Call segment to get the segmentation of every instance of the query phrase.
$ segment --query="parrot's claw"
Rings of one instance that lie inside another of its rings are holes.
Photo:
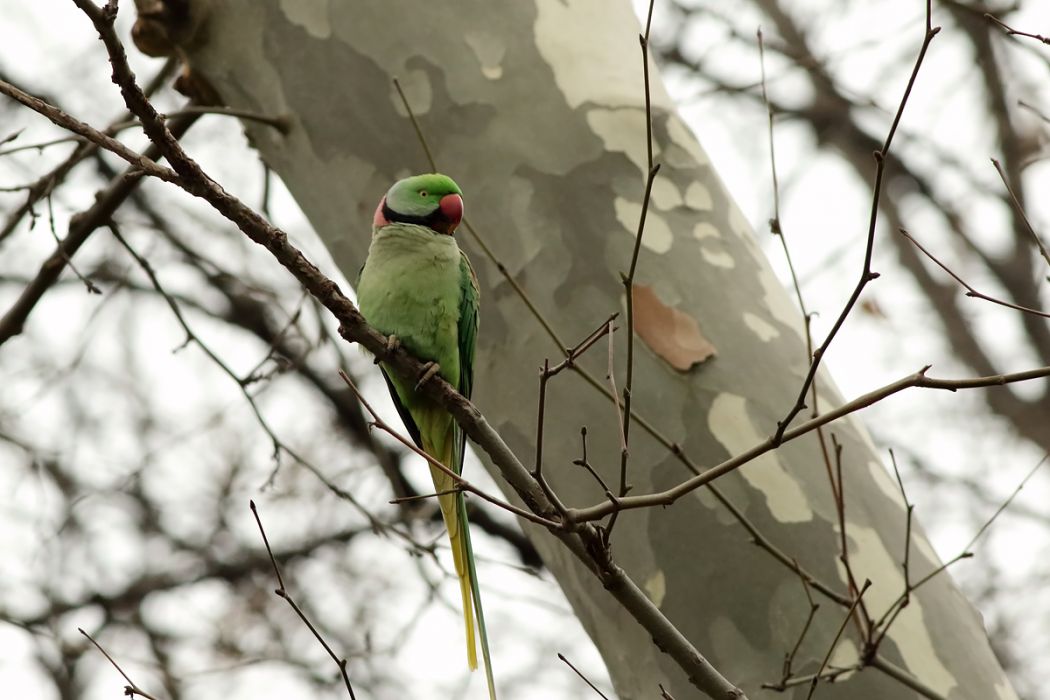
[[[429,362],[424,365],[425,369],[421,377],[415,387],[416,392],[421,388],[441,370],[440,365],[435,362]]]
[[[386,350],[387,354],[394,352],[401,347],[401,343],[399,339],[396,335],[392,334],[386,338]],[[373,363],[378,365],[381,361],[381,359],[377,357]]]

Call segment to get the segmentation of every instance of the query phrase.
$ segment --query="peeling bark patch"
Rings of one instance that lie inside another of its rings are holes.
[[[757,335],[762,342],[768,342],[773,339],[779,337],[780,333],[775,327],[756,315],[746,311],[743,316],[745,325]]]
[[[726,250],[715,250],[709,247],[701,247],[700,252],[705,261],[713,266],[725,269],[733,269],[735,266],[735,262],[732,256]]]
[[[763,304],[771,313],[775,319],[788,328],[795,329],[801,339],[803,335],[804,321],[796,308],[790,303],[783,287],[764,260],[761,260],[758,276],[764,291]]]
[[[767,507],[774,518],[783,523],[807,522],[813,519],[814,515],[807,498],[799,484],[781,464],[775,453],[766,453],[737,471],[749,484],[764,495]],[[730,454],[737,454],[761,442],[767,437],[755,429],[747,410],[745,398],[734,394],[723,393],[714,400],[708,415],[708,425],[711,432]]]
[[[679,371],[686,371],[716,354],[715,348],[701,333],[698,322],[692,317],[674,308],[664,304],[649,286],[635,284],[632,291],[635,331],[651,350]]]
[[[313,37],[324,40],[330,38],[332,34],[332,30],[329,20],[329,0],[279,0],[280,9],[292,24],[302,27],[305,31]]]
[[[647,173],[648,169],[647,147],[643,138],[638,138],[639,133],[644,135],[646,126],[644,111],[635,108],[621,109],[609,109],[593,108],[587,111],[586,119],[593,132],[601,137],[607,151],[624,153],[639,169],[640,173]]]
[[[678,188],[667,177],[657,177],[654,181],[651,197],[653,203],[657,208],[665,211],[683,205],[683,200],[682,195]]]
[[[630,3],[608,3],[570,2],[563,0],[536,0],[537,15],[533,31],[538,51],[554,72],[555,81],[570,107],[576,108],[588,102],[609,105],[624,105],[627,98],[635,105],[641,92],[637,89],[641,69],[625,70],[623,62],[607,60],[609,46],[637,48],[638,22]],[[653,84],[653,104],[660,108],[670,107],[670,100],[659,80]]]
[[[713,200],[709,189],[699,182],[694,180],[688,187],[685,194],[685,204],[692,209],[703,211],[711,211],[713,208]]]
[[[695,225],[692,233],[695,239],[703,241],[706,238],[720,238],[721,235],[719,231],[713,224],[706,222],[700,222]]]
[[[873,583],[864,599],[871,615],[876,618],[884,613],[904,589],[904,580],[898,561],[899,553],[891,554],[877,531],[849,521],[849,511],[847,510],[847,530],[850,542],[850,563],[857,580],[870,579]],[[911,602],[898,616],[887,636],[896,645],[910,672],[945,698],[957,684],[956,680],[937,654],[928,624],[924,619],[923,606],[920,597],[912,596]],[[838,564],[839,576],[844,583],[847,579],[845,570],[840,560]]]
[[[829,667],[835,667],[844,668],[854,666],[858,663],[860,657],[856,642],[848,638],[841,638],[836,646],[829,660]],[[856,673],[852,671],[838,677],[843,681],[847,680]]]
[[[664,574],[662,570],[657,570],[647,579],[644,585],[645,590],[648,596],[655,606],[660,607],[664,599],[666,592],[666,583]]]
[[[667,127],[668,133],[671,140],[690,154],[693,159],[692,165],[708,165],[709,161],[706,153],[703,152],[696,137],[684,123],[680,117],[675,115],[668,119]]]
[[[464,40],[473,51],[479,62],[482,75],[489,80],[499,80],[503,75],[503,69],[502,62],[507,48],[498,36],[484,32],[469,32],[464,35]]]
[[[729,203],[728,219],[730,227],[733,232],[743,239],[752,239],[752,229],[749,223],[735,202],[731,201]]]
[[[650,209],[647,214],[646,222],[641,245],[657,254],[664,254],[670,250],[673,240],[673,235],[665,220]],[[617,217],[626,230],[630,231],[633,235],[637,228],[643,205],[620,197],[616,197],[614,204]]]

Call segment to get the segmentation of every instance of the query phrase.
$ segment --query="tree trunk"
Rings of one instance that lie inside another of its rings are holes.
[[[438,4],[388,0],[382,3],[264,0],[191,0],[191,20],[168,28],[186,50],[195,76],[206,79],[228,105],[292,119],[287,136],[261,124],[245,123],[252,142],[291,191],[347,278],[354,279],[369,245],[372,208],[393,180],[429,168],[391,82],[400,78],[441,170],[454,177],[466,192],[468,219],[567,346],[574,344],[626,303],[619,274],[629,266],[647,169],[644,100],[637,22],[629,2],[537,0]],[[666,362],[672,351],[636,341],[635,411],[704,469],[763,440],[793,404],[808,366],[801,319],[764,260],[747,223],[652,71],[654,159],[660,164],[639,261],[637,283],[650,287],[661,304],[696,322],[718,355],[681,372]],[[667,507],[622,513],[612,536],[614,556],[701,652],[752,698],[776,696],[759,685],[779,680],[784,655],[793,647],[810,610],[799,577],[757,546],[736,517],[706,489]],[[717,481],[716,485],[757,530],[835,591],[849,592],[839,554],[838,518],[819,441],[811,434]],[[482,284],[482,313],[474,401],[525,462],[535,448],[537,366],[563,356],[492,260],[464,230],[460,235]],[[1014,698],[988,644],[979,618],[944,573],[921,588],[893,626],[879,654],[942,697]],[[842,449],[849,559],[858,582],[872,579],[864,603],[876,619],[901,592],[906,518],[900,494],[861,427],[848,419],[831,426]],[[659,682],[678,700],[700,696],[675,665],[552,536],[534,529],[534,541],[603,655],[621,698],[657,698]],[[571,462],[580,457],[580,427],[588,427],[588,458],[612,489],[619,481],[619,448],[613,404],[571,371],[551,381],[544,447],[545,472],[565,503],[584,507],[604,500],[596,480]],[[680,460],[636,422],[631,432],[629,479],[634,495],[667,488],[690,476]],[[796,673],[815,673],[845,616],[845,609],[814,592],[821,606],[795,660]],[[918,695],[880,670],[870,668],[819,690],[821,698],[910,698]],[[912,528],[911,580],[940,565],[924,536]],[[840,667],[856,661],[861,642],[851,624],[829,662]],[[608,353],[594,348],[582,364],[602,381]],[[637,317],[667,337],[666,323],[646,305]],[[614,353],[622,389],[626,330],[620,328]],[[828,379],[819,378],[823,409],[838,401]],[[495,648],[512,630],[490,629]],[[784,694],[804,698],[804,684]]]

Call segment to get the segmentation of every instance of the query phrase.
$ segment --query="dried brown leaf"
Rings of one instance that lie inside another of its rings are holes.
[[[703,335],[695,318],[663,303],[650,286],[635,284],[633,288],[634,325],[636,333],[654,352],[676,369],[683,372],[715,355],[717,350]]]

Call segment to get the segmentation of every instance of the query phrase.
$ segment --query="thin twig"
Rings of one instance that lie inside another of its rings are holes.
[[[540,371],[537,417],[536,448],[536,457],[535,466],[532,474],[550,501],[563,519],[566,509],[560,498],[549,484],[542,470],[543,460],[543,440],[546,406],[546,387],[549,379],[557,373],[551,371],[548,359],[544,359],[544,366]]]
[[[438,172],[436,161],[432,153],[416,117],[402,88],[399,80],[395,77],[393,83],[396,89],[416,134],[417,138],[423,149],[431,172]]]
[[[556,656],[567,665],[598,695],[605,700],[609,700],[607,696],[603,693],[578,669],[560,652]]]
[[[830,666],[820,673],[804,674],[795,676],[783,682],[782,687],[780,685],[766,684],[763,687],[781,692],[794,687],[811,684],[815,681],[824,681],[828,683],[836,682],[839,678],[848,673],[854,673],[863,670],[863,664],[857,663],[846,667]]]
[[[904,590],[875,624],[874,627],[881,630],[880,635],[869,645],[870,653],[876,651],[887,631],[903,608],[907,606],[911,594],[954,564],[960,561],[974,556],[973,547],[980,538],[1013,501],[1023,488],[1050,456],[1048,451],[1033,468],[1029,471],[1010,495],[996,510],[993,514],[980,528],[968,544],[953,558],[937,567],[914,583],[908,583],[906,575],[906,586]]]
[[[24,130],[24,128],[20,128],[12,132],[6,136],[0,139],[0,145],[4,145],[12,142],[16,140],[20,137]]]
[[[765,64],[765,53],[763,35],[760,27],[756,32],[760,63],[760,82],[762,98],[766,108],[768,125],[768,134],[772,180],[773,200],[773,218],[770,222],[771,230],[774,235],[780,235],[779,185],[775,154],[774,139],[774,112],[768,97]],[[792,275],[794,279],[794,271],[792,266]]]
[[[92,643],[105,657],[116,670],[123,676],[127,683],[124,690],[124,695],[131,697],[138,695],[148,700],[158,700],[156,697],[140,689],[130,678],[119,665],[94,638],[90,635],[82,628],[78,627],[78,631]]]
[[[563,523],[545,518],[532,512],[513,505],[488,494],[471,483],[435,458],[419,448],[411,441],[403,436],[382,419],[363,395],[352,380],[343,370],[339,370],[339,375],[354,394],[357,399],[372,417],[375,427],[389,434],[408,449],[424,459],[432,466],[438,469],[451,478],[458,487],[454,490],[470,492],[489,502],[514,514],[548,528],[557,529],[563,527]]]
[[[610,383],[611,392],[615,398],[619,396],[616,387],[614,353],[615,346],[613,334],[609,332],[608,337],[607,362],[607,367],[606,380]],[[623,414],[620,410],[620,405],[618,399],[614,403],[615,413],[617,421],[620,455],[626,454],[628,450],[627,439],[627,431]],[[621,468],[621,492],[625,486],[622,482],[624,476]],[[629,319],[631,315],[629,311],[628,315]],[[630,327],[630,320],[628,324]]]
[[[785,654],[780,682],[774,683],[763,683],[761,687],[781,691],[788,687],[788,683],[793,677],[793,666],[795,658],[810,628],[820,606],[813,599],[808,582],[805,577],[799,576],[807,600],[809,604],[809,611],[806,619],[793,647],[789,653]]]
[[[73,273],[84,285],[89,294],[101,295],[102,291],[97,285],[79,271],[79,270],[70,257],[66,256],[64,258],[66,264]],[[59,237],[56,228],[52,193],[49,193],[45,198],[47,206],[49,230],[53,239],[58,246],[57,250],[62,252],[62,241]]]
[[[535,450],[536,455],[533,475],[539,480],[542,476],[543,452],[543,443],[545,418],[546,396],[546,385],[551,375],[550,368],[549,359],[545,358],[543,367],[539,370],[539,386],[538,399],[536,437],[535,441],[536,445]]]
[[[805,398],[811,384],[814,380],[822,359],[856,304],[867,284],[877,278],[879,274],[872,270],[874,243],[887,156],[928,49],[933,39],[939,33],[940,27],[932,27],[932,0],[927,0],[924,38],[906,87],[882,147],[874,154],[876,167],[863,268],[859,279],[852,293],[822,344],[813,354],[813,360],[794,404],[784,418],[778,421],[774,440],[779,444],[792,421],[805,407]]]
[[[564,360],[549,368],[549,375],[553,377],[568,368],[576,369],[576,360],[607,334],[614,332],[619,328],[612,323],[619,316],[618,312],[611,315],[605,320],[593,331],[576,345],[568,349]]]
[[[760,27],[756,32],[760,63],[760,82],[762,98],[767,112],[767,125],[773,198],[773,216],[769,223],[771,233],[779,239],[790,274],[793,288],[804,321],[803,325],[806,341],[806,357],[811,358],[813,354],[812,315],[807,308],[784,231],[780,208],[779,178],[777,169],[774,130],[775,114],[768,96],[765,63],[765,41]],[[841,477],[836,477],[822,426],[816,428],[816,435],[825,467],[831,493],[840,521],[840,550],[849,578],[851,596],[856,594],[856,585],[849,563],[845,535],[844,505],[845,501]],[[815,378],[810,384],[811,406],[811,419],[820,415],[820,407],[817,382]],[[836,456],[839,460],[839,474],[841,474],[841,451],[836,445]],[[798,563],[793,559],[794,571],[801,572]],[[789,664],[781,683],[786,682]],[[773,553],[771,547],[763,544],[767,551]],[[803,583],[808,580],[799,573]],[[815,611],[811,610],[811,619]],[[785,563],[786,557],[780,559]]]
[[[74,142],[79,143],[89,143],[84,137],[78,136],[67,136],[30,144],[25,144],[0,151],[0,157],[6,156],[30,150],[36,150],[41,152],[45,149],[57,145]]]
[[[271,548],[256,505],[254,500],[250,500],[249,505],[256,522],[272,564],[279,586],[274,592],[279,597],[285,600],[339,668],[347,692],[351,700],[356,700],[347,669],[348,662],[346,658],[337,655],[303,611],[296,603],[286,588],[280,573],[279,567]]]
[[[283,134],[290,132],[290,119],[285,116],[274,117],[250,111],[221,106],[211,106],[189,105],[174,111],[165,113],[161,116],[166,119],[173,119],[189,115],[218,114],[266,124],[273,127]],[[91,140],[81,135],[71,135],[46,141],[23,145],[0,151],[0,157],[31,150],[41,151],[52,146],[68,143],[93,144]],[[112,136],[122,131],[139,126],[140,122],[135,119],[114,123],[103,132]]]
[[[97,155],[99,148],[95,143],[83,141],[68,157],[33,183],[24,202],[9,213],[0,232],[0,243],[13,233],[27,214],[35,218],[33,206],[42,197],[53,191],[69,174],[76,166],[88,158]],[[146,96],[151,96],[167,84],[179,61],[170,57],[149,81],[143,89]],[[124,120],[122,119],[108,126],[102,133],[115,135],[115,128]]]
[[[1014,490],[977,532],[971,540],[963,549],[964,552],[969,552],[986,531],[996,520],[1002,512],[1006,510],[1027,483],[1050,457],[1050,452],[1047,452],[1031,470],[1027,473]]]
[[[998,25],[1011,36],[1021,36],[1034,39],[1044,44],[1050,45],[1050,38],[1044,36],[1039,34],[1030,33],[1014,29],[990,13],[986,13],[982,16],[990,21]]]
[[[911,538],[914,506],[908,499],[893,450],[891,448],[889,452],[894,471],[906,509],[905,550],[902,566],[903,574],[906,588],[910,585],[910,560]]]
[[[906,509],[905,550],[902,565],[904,581],[904,591],[891,605],[874,625],[869,628],[868,638],[865,643],[864,659],[866,664],[874,657],[897,617],[910,603],[910,596],[914,589],[911,583],[910,562],[911,537],[914,506],[908,500],[893,450],[891,448],[890,453],[891,461]]]
[[[872,581],[866,579],[852,605],[843,620],[823,659],[817,672],[812,679],[810,689],[807,695],[807,700],[811,700],[814,694],[822,673],[827,665],[847,625],[852,618],[855,610],[862,600],[864,595],[870,586]]]
[[[287,135],[291,129],[291,118],[287,115],[272,116],[248,110],[218,105],[194,105],[181,108],[177,111],[160,115],[164,118],[171,118],[184,115],[207,115],[211,114],[234,117],[244,120],[259,122],[272,127],[282,134]]]
[[[461,488],[452,488],[448,489],[424,494],[419,494],[395,498],[388,501],[390,504],[397,505],[422,501],[437,498],[441,496],[454,494],[460,492]]]
[[[276,461],[279,457],[280,452],[284,452],[316,473],[319,471],[280,438],[263,415],[255,396],[250,392],[246,379],[240,376],[214,351],[199,337],[186,320],[177,301],[164,288],[150,263],[135,250],[120,232],[115,222],[110,221],[107,225],[114,237],[135,261],[147,276],[156,292],[164,299],[186,337],[183,346],[193,343],[227,376],[239,387],[241,393],[247,402],[257,422],[270,439]]]
[[[946,696],[922,683],[919,679],[888,661],[881,656],[877,656],[871,660],[870,665],[926,698],[929,700],[946,700]]]
[[[122,158],[131,165],[147,174],[169,182],[178,182],[178,175],[174,170],[159,165],[144,154],[137,153],[112,137],[71,116],[42,100],[26,93],[7,82],[0,80],[0,93],[5,95],[46,117],[58,126],[79,135]],[[81,3],[89,0],[74,0]]]
[[[967,290],[966,296],[980,299],[1025,313],[1036,315],[1046,318],[1050,318],[1050,313],[1019,305],[984,294],[975,289],[944,263],[935,256],[914,238],[907,230],[900,228],[899,232],[920,250],[927,257]]]
[[[1026,213],[1016,194],[1011,186],[1007,177],[998,159],[992,158],[991,161],[1004,184],[1009,194],[1016,211],[1024,223],[1026,228],[1036,245],[1045,261],[1050,265],[1050,253],[1028,218]]]
[[[859,591],[849,555],[847,531],[848,526],[845,514],[846,506],[843,473],[843,447],[833,432],[831,437],[835,458],[835,481],[838,486],[838,497],[835,503],[838,521],[840,554],[839,559],[845,571],[851,598],[859,598]],[[854,618],[862,636],[868,635],[871,628],[871,621],[863,600],[855,608]]]
[[[630,391],[625,387],[624,394],[624,409],[621,414],[615,378],[614,349],[613,334],[608,333],[607,370],[606,378],[609,383],[614,400],[614,413],[616,417],[621,458],[620,463],[620,476],[619,497],[626,495],[629,489],[627,482],[628,438],[625,416],[629,414],[629,403]],[[607,546],[620,512],[614,509],[608,522],[603,529],[603,536]],[[628,301],[627,311],[628,323],[628,347],[633,346],[633,313],[630,301]],[[607,491],[607,495],[615,507],[617,498]]]
[[[571,463],[585,469],[597,482],[606,498],[615,501],[615,497],[609,487],[601,476],[590,463],[588,459],[587,446],[587,430],[586,426],[582,426],[580,430],[582,447],[582,456]]]
[[[66,266],[76,253],[94,232],[105,225],[117,209],[137,187],[141,179],[141,172],[136,165],[131,165],[96,194],[91,206],[70,218],[67,235],[41,265],[36,276],[22,291],[17,299],[0,318],[0,344],[21,333],[30,314],[47,291],[54,286]],[[171,130],[175,138],[180,138],[192,125],[197,117],[190,116],[172,122]],[[152,144],[143,152],[142,157],[152,162],[160,156],[160,149]],[[4,85],[0,82],[0,92]]]
[[[653,154],[652,113],[649,61],[649,36],[655,0],[650,0],[644,33],[639,37],[643,71],[647,158],[647,174],[639,219],[628,272],[621,280],[625,290],[627,327],[627,352],[622,414],[616,405],[620,440],[620,471],[618,497],[625,497],[631,488],[628,482],[628,469],[630,454],[629,446],[634,384],[635,347],[634,283],[653,185],[661,164],[654,164]],[[610,333],[608,369],[612,395],[616,395],[612,337]],[[618,517],[615,511],[605,529],[605,536],[607,542]]]

